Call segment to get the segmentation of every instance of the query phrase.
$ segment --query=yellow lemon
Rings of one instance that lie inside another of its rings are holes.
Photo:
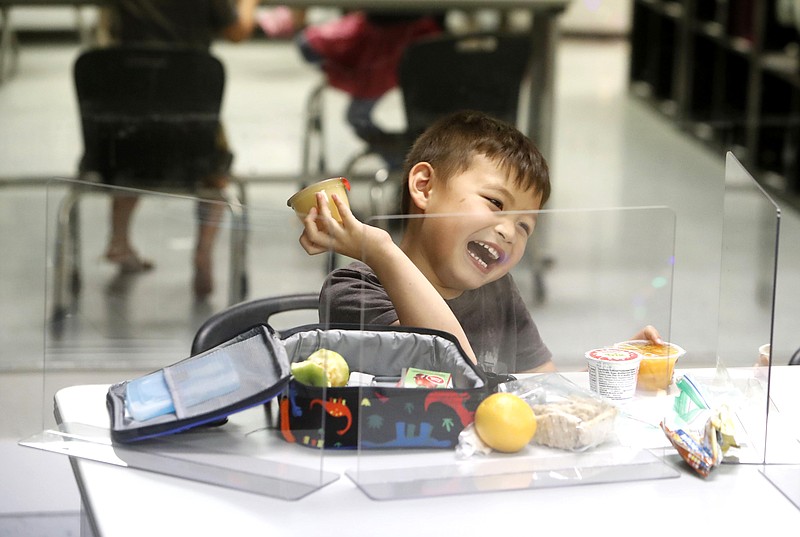
[[[521,397],[508,393],[495,393],[486,398],[476,409],[474,421],[477,434],[485,444],[495,450],[508,453],[517,452],[530,442],[536,432],[537,422],[533,410]]]

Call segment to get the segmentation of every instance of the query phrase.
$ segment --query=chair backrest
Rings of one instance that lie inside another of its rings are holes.
[[[529,65],[531,42],[529,36],[516,34],[483,33],[463,36],[446,35],[420,39],[407,48],[400,63],[399,78],[404,100],[409,134],[414,138],[441,116],[462,109],[478,110],[516,125],[518,113],[520,89]]]
[[[304,293],[263,298],[239,303],[231,306],[215,314],[205,321],[197,331],[192,344],[191,352],[192,356],[216,346],[255,326],[268,323],[271,316],[280,313],[301,310],[318,310],[319,300],[319,293]]]
[[[788,365],[800,365],[800,348],[798,348],[791,357],[788,363]]]
[[[155,186],[167,183],[173,186],[191,187],[202,175],[210,172],[219,158],[217,140],[225,77],[223,64],[207,51],[202,49],[123,46],[88,50],[80,55],[74,66],[74,80],[82,124],[84,154],[81,165],[82,171],[95,171],[109,184],[133,184],[137,186]]]

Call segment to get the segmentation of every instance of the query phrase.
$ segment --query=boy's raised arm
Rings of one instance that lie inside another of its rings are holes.
[[[349,206],[333,194],[332,198],[342,218],[342,224],[335,220],[332,216],[324,193],[317,193],[317,208],[312,208],[304,220],[304,231],[300,239],[301,246],[311,255],[327,252],[331,248],[343,255],[360,260],[371,267],[384,287],[396,310],[400,325],[442,330],[454,335],[472,361],[476,363],[476,358],[463,329],[444,299],[418,268],[394,242],[385,230],[362,223],[351,212]]]

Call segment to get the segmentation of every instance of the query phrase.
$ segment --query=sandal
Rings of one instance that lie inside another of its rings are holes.
[[[140,258],[134,251],[126,251],[128,252],[114,253],[106,253],[106,259],[110,262],[118,265],[121,273],[129,274],[149,271],[154,268],[154,263],[150,260]]]

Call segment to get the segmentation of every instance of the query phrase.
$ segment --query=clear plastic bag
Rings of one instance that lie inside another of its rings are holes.
[[[617,408],[596,395],[576,385],[558,373],[549,373],[501,384],[498,389],[519,396],[531,405],[537,418],[537,429],[531,443],[577,452],[584,451],[598,446],[613,437],[617,412]]]

